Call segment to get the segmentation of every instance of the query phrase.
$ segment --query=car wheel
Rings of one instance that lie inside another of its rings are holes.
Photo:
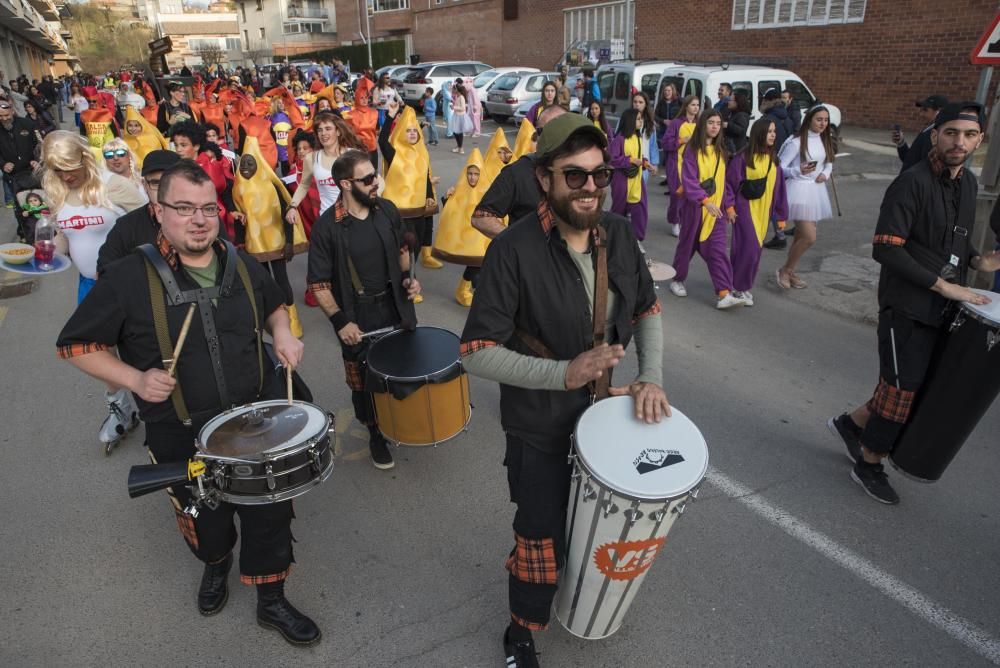
[[[490,116],[496,123],[500,125],[505,124],[509,120],[510,116],[496,115]]]

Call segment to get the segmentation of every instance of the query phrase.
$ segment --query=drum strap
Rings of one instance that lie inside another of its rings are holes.
[[[607,263],[607,241],[606,232],[602,226],[598,225],[593,234],[593,248],[595,256],[595,281],[593,315],[593,347],[601,345],[605,342],[605,337],[608,284],[609,286]],[[551,350],[539,339],[522,329],[517,327],[514,334],[536,354],[545,359],[557,359]],[[610,378],[610,368],[597,381],[590,383],[589,388],[594,401],[606,398],[609,394]]]
[[[173,359],[173,345],[170,338],[167,324],[166,307],[163,287],[152,264],[145,262],[149,286],[154,326],[161,357],[164,361]],[[192,422],[184,400],[179,380],[171,391],[171,400],[176,414],[183,424],[190,426]]]
[[[605,344],[605,332],[607,313],[608,276],[607,259],[607,237],[604,227],[599,224],[593,232],[593,247],[596,257],[594,300],[593,317],[593,348]],[[610,377],[610,369],[607,369],[597,380],[591,383],[590,388],[594,401],[604,399],[609,395]]]

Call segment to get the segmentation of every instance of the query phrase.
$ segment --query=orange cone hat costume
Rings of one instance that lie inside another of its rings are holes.
[[[359,82],[355,94],[355,104],[349,119],[355,133],[367,148],[369,152],[377,151],[377,134],[378,112],[369,106],[370,92],[374,85],[368,77],[362,77]]]
[[[535,136],[536,128],[525,118],[520,127],[515,142],[513,152],[514,154],[512,160],[516,161],[521,157],[535,152]]]

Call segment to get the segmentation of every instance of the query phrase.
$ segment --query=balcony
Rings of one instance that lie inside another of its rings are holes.
[[[45,20],[50,21],[59,21],[59,12],[52,0],[30,0],[30,5],[40,13]]]
[[[330,23],[315,19],[303,19],[299,18],[288,21],[284,21],[282,25],[282,34],[286,35],[307,34],[311,33],[316,34],[331,34],[336,33],[335,26]]]
[[[322,7],[305,7],[289,6],[287,12],[289,21],[296,19],[327,20],[329,17],[329,9]]]

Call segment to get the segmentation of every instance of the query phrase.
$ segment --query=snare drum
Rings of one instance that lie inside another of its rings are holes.
[[[372,391],[379,429],[385,437],[401,445],[434,445],[448,440],[463,431],[471,418],[468,377],[461,364],[459,350],[460,338],[449,331],[434,327],[417,327],[414,331],[398,330],[381,338],[372,345],[367,357],[367,390]]]
[[[955,315],[940,338],[931,361],[924,384],[916,397],[910,420],[902,431],[890,456],[891,463],[909,477],[924,482],[938,481],[1000,392],[1000,294],[976,289],[993,300],[985,305],[959,304]]]
[[[650,425],[635,419],[633,397],[625,396],[601,400],[582,413],[574,432],[573,472],[568,509],[566,564],[560,574],[555,605],[558,619],[570,633],[586,639],[601,639],[616,633],[648,570],[663,547],[667,533],[693,497],[708,468],[708,453],[704,438],[694,424],[676,408],[658,424]]]
[[[300,401],[273,400],[252,403],[229,410],[217,416],[203,426],[196,441],[197,458],[206,463],[205,481],[221,500],[236,504],[250,505],[274,503],[294,498],[308,492],[331,475],[334,466],[329,434],[333,430],[332,416],[313,404]]]

